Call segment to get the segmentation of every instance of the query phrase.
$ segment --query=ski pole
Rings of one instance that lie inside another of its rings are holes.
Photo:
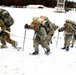
[[[24,51],[25,39],[26,34],[26,30],[25,28],[24,38],[23,42],[23,46],[22,51]]]
[[[53,38],[56,43],[58,42],[54,39],[56,38]]]
[[[59,31],[58,33],[56,45],[56,49],[57,48],[59,36]]]

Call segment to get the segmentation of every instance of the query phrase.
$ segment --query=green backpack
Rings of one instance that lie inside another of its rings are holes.
[[[10,27],[11,26],[14,24],[14,20],[11,16],[8,11],[4,9],[0,9],[0,19],[2,19],[6,26]]]

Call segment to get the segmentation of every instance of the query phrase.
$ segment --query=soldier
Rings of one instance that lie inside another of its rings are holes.
[[[76,40],[76,22],[72,22],[73,26],[73,30],[75,31],[72,37],[72,46],[70,47],[74,47],[74,44]]]
[[[36,55],[39,53],[39,48],[38,47],[40,43],[44,49],[45,48],[47,53],[51,52],[50,51],[50,50],[47,40],[47,34],[44,26],[39,23],[39,22],[35,20],[30,24],[32,25],[25,24],[25,27],[23,28],[32,29],[35,31],[35,35],[33,41],[34,39],[33,43],[34,42],[33,46],[35,50],[35,51],[31,54]]]
[[[72,27],[72,23],[70,23],[70,20],[66,20],[66,22],[63,27],[62,27],[58,30],[59,32],[64,31],[64,47],[61,49],[66,49],[66,51],[69,51],[70,41],[71,43],[72,36],[74,32],[73,28]]]
[[[17,42],[11,39],[10,40],[10,35],[11,34],[7,33],[11,31],[10,27],[14,22],[13,18],[12,18],[8,12],[9,11],[3,10],[5,9],[0,9],[0,25],[1,29],[0,36],[1,44],[2,42],[1,48],[6,48],[7,46],[6,47],[6,42],[10,43],[10,45],[11,43],[13,47],[16,46],[17,46]]]
[[[72,37],[72,46],[70,47],[74,47],[74,44],[76,40],[76,35],[75,33]]]
[[[51,27],[49,32],[48,33],[48,39],[49,43],[53,44],[52,43],[52,38],[56,30],[57,28],[58,30],[58,26],[55,25],[55,23],[50,22],[50,27]]]
[[[32,19],[37,21],[45,27],[47,35],[48,44],[52,43],[52,38],[54,34],[54,33],[58,27],[59,26],[54,25],[56,24],[51,22],[50,21],[48,18],[48,17],[40,15],[42,16],[38,17],[35,17]]]

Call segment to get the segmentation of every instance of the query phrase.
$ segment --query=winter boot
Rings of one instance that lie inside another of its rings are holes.
[[[73,48],[73,45],[70,47]]]
[[[52,40],[50,43],[52,44]]]
[[[47,52],[48,54],[50,51],[50,49],[48,49]]]
[[[66,50],[67,51],[69,51],[69,47],[67,45]]]
[[[49,48],[48,50],[47,48],[47,51],[45,51],[45,54],[48,55],[51,53]]]
[[[5,45],[1,45],[1,48],[7,48],[7,46]]]
[[[31,54],[35,55],[38,55],[38,51],[36,51]]]
[[[19,44],[16,42],[15,42],[11,44],[13,45],[11,46],[15,47]]]
[[[60,48],[62,49],[66,49],[66,47],[62,47],[64,48]]]

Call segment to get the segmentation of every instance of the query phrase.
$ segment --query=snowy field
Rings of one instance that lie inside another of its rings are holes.
[[[19,51],[18,51],[11,46],[11,45],[7,43],[8,48],[4,49],[0,49],[0,75],[76,75],[76,48],[74,47],[75,48],[70,48],[69,52],[66,51],[61,49],[63,46],[64,42],[63,37],[64,39],[63,32],[59,33],[59,35],[58,44],[56,48],[56,43],[58,35],[58,30],[56,31],[54,37],[56,38],[53,38],[53,44],[50,44],[50,47],[52,54],[51,54],[48,56],[44,54],[44,51],[42,47],[40,46],[39,45],[40,54],[36,56],[32,56],[28,54],[31,53],[34,51],[33,46],[33,42],[32,37],[33,39],[34,31],[32,30],[26,30],[26,34],[24,50],[23,52],[22,49]],[[31,23],[32,19],[34,16],[38,16],[42,15],[46,16],[51,20],[49,21],[53,22],[60,27],[62,27],[65,22],[66,19],[70,19],[74,21],[76,21],[76,12],[59,13],[52,12],[55,10],[50,8],[48,9],[28,9],[22,8],[24,9],[18,8],[3,8],[7,10],[8,10],[13,18],[14,18],[15,22],[11,28],[11,33],[16,36],[12,36],[11,34],[11,38],[17,41],[18,42],[18,46],[23,46],[24,34],[25,31],[24,26],[26,23],[29,24]]]

